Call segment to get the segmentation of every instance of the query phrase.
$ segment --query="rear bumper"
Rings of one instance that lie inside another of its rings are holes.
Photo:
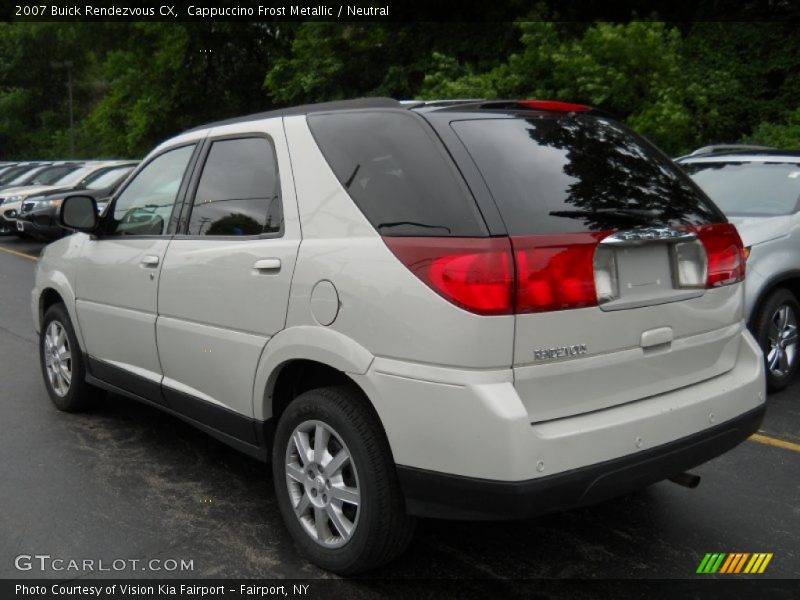
[[[665,444],[627,456],[557,474],[519,482],[497,481],[459,476],[400,466],[397,471],[405,495],[407,512],[414,515],[437,518],[478,519],[519,519],[596,503],[663,480],[701,464],[726,452],[746,439],[757,430],[766,410],[762,405],[722,424]]]
[[[376,357],[365,375],[351,375],[371,399],[386,432],[410,511],[415,514],[456,518],[521,517],[593,502],[670,477],[715,457],[745,439],[758,427],[766,397],[763,355],[750,334],[742,328],[733,367],[727,373],[670,391],[607,408],[536,423],[516,390],[511,370],[470,371],[415,364]]]

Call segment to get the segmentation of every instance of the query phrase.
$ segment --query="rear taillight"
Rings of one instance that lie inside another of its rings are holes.
[[[721,223],[694,227],[690,229],[695,232],[705,248],[708,263],[707,268],[706,288],[713,288],[733,284],[744,280],[746,259],[744,246],[738,233],[734,226],[729,223]]]
[[[514,269],[509,238],[445,238],[423,237],[384,237],[385,241],[394,254],[417,276],[436,292],[455,304],[472,312],[483,315],[513,314]]]
[[[439,294],[463,308],[482,315],[496,315],[550,311],[593,306],[598,302],[593,263],[594,251],[601,234],[573,233],[575,234],[489,238],[383,237],[389,248],[412,272]]]
[[[598,302],[594,265],[595,250],[601,234],[589,233],[570,233],[566,234],[511,237],[517,271],[516,312],[523,313],[550,311],[595,306]]]
[[[386,244],[402,263],[438,294],[462,308],[481,315],[500,315],[554,311],[595,306],[618,299],[619,293],[615,250],[597,245],[611,232],[591,232],[490,238],[424,237],[383,237]],[[745,251],[735,227],[726,223],[687,228],[697,235],[697,239],[669,243],[676,288],[712,288],[736,283],[744,279]]]

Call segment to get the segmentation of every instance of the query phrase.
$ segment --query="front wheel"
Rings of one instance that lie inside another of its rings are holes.
[[[53,403],[58,409],[67,412],[77,412],[91,407],[102,394],[101,390],[93,387],[85,382],[85,365],[67,310],[63,304],[55,304],[47,309],[43,320],[39,345],[41,366],[46,388]]]
[[[292,536],[304,554],[317,565],[340,574],[355,574],[384,564],[402,552],[412,538],[415,520],[405,514],[404,505],[388,445],[377,418],[362,397],[346,387],[328,387],[305,392],[292,401],[279,419],[274,442],[272,464],[276,495],[283,518]]]
[[[800,319],[800,305],[794,295],[789,290],[779,289],[772,293],[760,306],[755,321],[755,335],[765,357],[767,385],[769,391],[777,391],[785,388],[797,370],[798,364],[798,323]]]

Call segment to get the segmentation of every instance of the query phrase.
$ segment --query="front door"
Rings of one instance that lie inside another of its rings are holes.
[[[76,288],[76,308],[92,375],[102,380],[128,390],[150,400],[161,402],[160,386],[162,375],[156,345],[155,331],[158,281],[169,240],[168,229],[175,205],[183,186],[187,169],[197,144],[187,144],[161,153],[150,159],[121,192],[104,220],[100,235],[87,241],[82,248]]]

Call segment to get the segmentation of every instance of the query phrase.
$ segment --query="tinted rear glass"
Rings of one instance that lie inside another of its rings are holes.
[[[255,137],[214,141],[210,148],[197,189],[188,229],[190,235],[228,236],[251,235],[280,232],[283,222],[283,217],[277,161],[271,142],[264,138]]]
[[[725,213],[735,215],[786,215],[795,212],[800,201],[800,163],[760,162],[745,163],[720,161],[685,164],[681,165],[691,176],[694,180]]]
[[[691,184],[678,168],[644,141],[613,121],[591,116],[541,117],[529,118],[496,118],[456,121],[451,124],[481,172],[499,208],[510,234],[521,235],[628,229],[636,227],[663,225],[671,226],[692,225],[723,221],[724,217]]]
[[[308,117],[309,127],[335,175],[370,222],[382,235],[431,236],[485,236],[487,231],[473,199],[440,142],[428,125],[413,113],[384,111],[368,112],[360,111],[312,115]]]

